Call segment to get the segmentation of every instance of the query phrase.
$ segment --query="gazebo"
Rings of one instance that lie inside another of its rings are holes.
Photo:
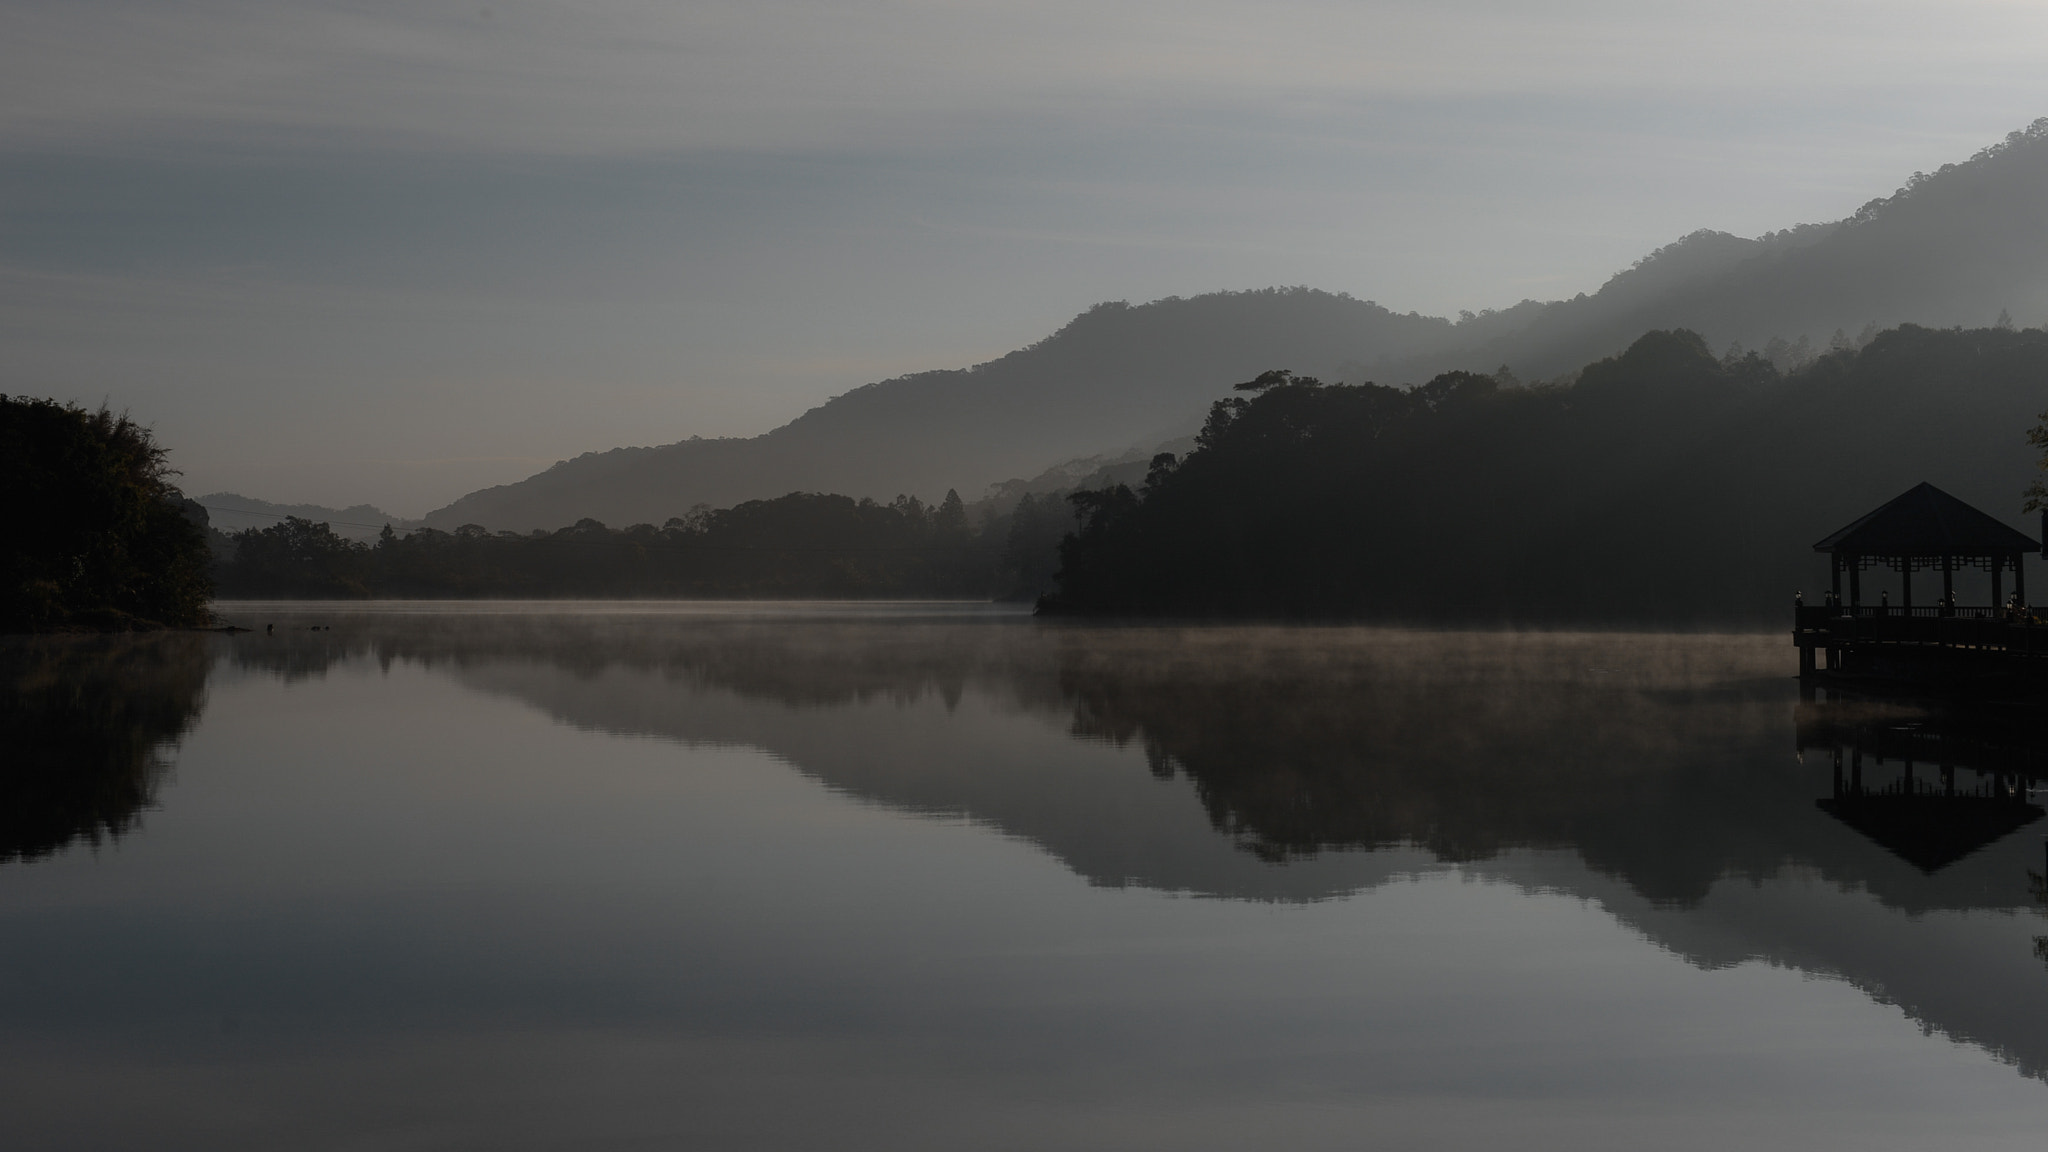
[[[2012,572],[2014,593],[2025,602],[2022,554],[2041,550],[2041,544],[1925,481],[1813,545],[1815,551],[1831,554],[1833,604],[1853,611],[1861,606],[1860,571],[1882,565],[1902,574],[1902,615],[1913,616],[1913,572],[1933,568],[1942,572],[1942,591],[1935,614],[1953,614],[1953,573],[1960,568],[1984,568],[1991,573],[1992,591],[1988,614],[1996,613],[2004,603],[2003,575]],[[1846,602],[1842,599],[1845,572],[1848,585]]]
[[[2037,541],[1926,482],[1920,484],[1813,545],[1816,551],[1830,554],[1831,590],[1822,605],[1795,604],[1795,636],[1802,680],[1817,674],[1816,651],[1826,655],[1826,674],[1873,675],[1957,684],[2048,673],[2048,628],[2037,628],[2026,606],[2022,557],[2042,547]],[[1861,572],[1881,566],[1901,573],[1900,604],[1864,602]],[[1975,568],[1990,574],[1990,604],[1958,606],[1955,595],[1955,572]],[[1931,604],[1914,604],[1914,573],[1927,570],[1941,572],[1941,588]],[[2007,600],[2005,575],[2012,575],[2012,598]]]

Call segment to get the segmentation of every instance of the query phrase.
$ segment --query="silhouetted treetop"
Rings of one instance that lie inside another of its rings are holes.
[[[204,510],[184,498],[171,483],[167,454],[143,427],[103,406],[95,411],[54,400],[0,396],[0,492],[6,492],[14,516],[7,548],[0,550],[0,631],[193,625],[205,621],[209,583]]]

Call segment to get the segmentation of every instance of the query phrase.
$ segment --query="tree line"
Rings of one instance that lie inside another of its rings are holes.
[[[956,491],[935,505],[907,495],[890,502],[802,492],[717,510],[701,506],[663,523],[614,528],[590,518],[556,531],[492,532],[473,524],[449,532],[424,528],[401,534],[387,526],[374,545],[347,540],[324,524],[290,516],[268,527],[218,535],[217,583],[222,596],[259,598],[444,597],[1031,598],[1048,585],[1058,540],[1073,525],[1071,510],[1058,496],[1026,496],[1010,511],[975,521]]]
[[[1697,333],[1658,330],[1568,380],[1524,388],[1470,372],[1448,372],[1417,388],[1329,384],[1283,371],[1267,372],[1213,406],[1193,452],[1156,458],[1144,482],[1074,493],[1082,526],[1061,545],[1057,591],[1041,601],[1048,612],[1190,616],[1360,618],[1425,622],[1713,624],[1777,620],[1798,590],[1818,596],[1827,574],[1811,543],[1924,479],[2003,517],[2017,511],[2030,463],[2022,430],[2048,401],[2048,332],[2005,328],[1934,330],[1908,325],[1879,334],[1862,348],[1838,348],[1788,375],[1756,353],[1715,356]]]

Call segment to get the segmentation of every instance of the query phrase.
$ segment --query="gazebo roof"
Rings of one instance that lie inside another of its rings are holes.
[[[1999,555],[2040,549],[2040,543],[1926,482],[1922,483],[1815,544],[1815,551],[1884,556]]]
[[[2043,809],[2033,804],[2015,803],[2008,799],[1979,796],[1950,797],[1924,794],[1881,794],[1817,800],[1818,807],[1929,875],[2043,817]]]

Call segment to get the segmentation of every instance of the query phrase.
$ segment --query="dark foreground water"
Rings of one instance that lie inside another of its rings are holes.
[[[228,605],[253,635],[0,640],[0,1145],[10,1149],[1206,1149],[2038,1148],[2048,1117],[2048,972],[2040,813],[2011,788],[2030,729],[1957,722],[1890,705],[1800,705],[1783,636],[1440,634],[1361,629],[1093,629],[967,608]],[[1845,806],[1835,799],[1835,752],[1873,794],[1902,778],[1901,749],[1918,749],[1917,792]]]

